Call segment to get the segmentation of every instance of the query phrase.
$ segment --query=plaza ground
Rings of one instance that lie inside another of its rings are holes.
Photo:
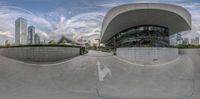
[[[76,57],[72,59],[61,62],[50,64],[32,64],[19,61],[0,56],[0,99],[198,99],[200,96],[200,57],[198,53],[185,54],[181,54],[177,59],[170,62],[158,65],[149,66],[136,64],[117,57],[112,55],[112,53],[108,53],[96,51],[89,51],[89,53],[81,56]],[[106,70],[110,70],[111,74],[105,71],[102,82],[99,78],[101,77],[100,72]],[[98,67],[98,66],[100,66],[100,71]]]

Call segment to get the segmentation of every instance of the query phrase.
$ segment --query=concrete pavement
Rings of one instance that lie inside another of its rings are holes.
[[[65,61],[60,63],[48,64],[32,64],[20,62],[19,61],[0,56],[0,99],[200,99],[200,58],[199,54],[181,54],[178,59],[174,61],[169,64],[158,66],[143,66],[135,64],[131,64],[125,61],[112,56],[112,54],[95,51],[89,51],[88,54],[76,57],[70,60]]]

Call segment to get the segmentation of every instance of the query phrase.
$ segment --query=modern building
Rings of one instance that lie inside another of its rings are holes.
[[[196,45],[199,45],[199,37],[195,37]]]
[[[199,37],[195,37],[194,39],[191,39],[191,44],[195,45],[199,45]]]
[[[28,44],[34,44],[34,39],[35,31],[35,27],[33,26],[29,26],[28,29]]]
[[[27,44],[27,32],[28,34],[27,25],[27,20],[21,17],[19,18],[15,21],[15,44],[17,45],[22,44],[24,44],[22,45]]]
[[[40,36],[36,33],[34,36],[34,44],[40,44]]]
[[[169,36],[170,40],[169,38],[170,42],[170,45],[178,45],[183,43],[183,41],[182,34],[180,33],[176,33]]]
[[[140,3],[138,4],[131,4],[123,5],[116,7],[115,7],[109,11],[105,18],[103,22],[101,36],[101,42],[106,44],[108,46],[114,46],[114,40],[116,43],[116,47],[122,47],[143,46],[168,46],[169,44],[169,36],[175,33],[191,29],[191,16],[189,12],[184,8],[179,6],[167,4],[151,3]]]
[[[58,41],[57,43],[60,44],[73,45],[73,44],[78,45],[80,44],[78,43],[72,39],[69,38],[65,36],[62,36]]]
[[[183,44],[183,40],[182,35],[181,33],[177,33],[177,44],[175,45]]]
[[[170,44],[171,45],[176,45],[177,43],[177,36],[178,35],[174,34],[169,36]]]
[[[171,48],[167,48],[170,43],[169,37],[174,34],[191,29],[191,14],[184,8],[180,6],[170,4],[154,3],[138,3],[134,4],[130,4],[122,5],[112,8],[107,14],[104,19],[102,24],[102,28],[100,38],[101,43],[103,43],[108,47],[114,49],[114,53],[116,52],[118,56],[123,56],[123,58],[128,58],[129,60],[140,61],[147,61],[144,63],[150,63],[153,61],[158,61],[172,60],[178,56],[178,50]]]
[[[185,44],[185,45],[189,44],[189,39],[188,38],[184,38],[183,40],[183,44]]]
[[[196,41],[195,43],[195,39],[191,39],[191,44],[194,45],[195,45]]]

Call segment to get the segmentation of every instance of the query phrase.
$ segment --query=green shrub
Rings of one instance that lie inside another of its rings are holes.
[[[183,49],[186,48],[200,48],[200,45],[186,44],[188,45],[184,44],[178,44],[180,45],[172,46],[171,47]]]

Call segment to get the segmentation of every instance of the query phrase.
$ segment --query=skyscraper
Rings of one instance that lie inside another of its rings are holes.
[[[28,44],[34,44],[34,40],[35,32],[35,27],[33,26],[29,26],[28,29]]]
[[[35,44],[40,44],[40,38],[38,34],[35,34],[34,37]]]
[[[27,31],[28,33],[27,26],[27,20],[21,17],[19,18],[15,21],[15,43],[16,45],[23,44],[27,44]]]
[[[196,46],[197,45],[199,45],[199,37],[195,37]]]
[[[192,45],[196,45],[195,39],[191,39],[191,43]]]
[[[187,44],[185,45],[189,44],[189,39],[188,38],[184,38],[183,43],[183,44]]]

